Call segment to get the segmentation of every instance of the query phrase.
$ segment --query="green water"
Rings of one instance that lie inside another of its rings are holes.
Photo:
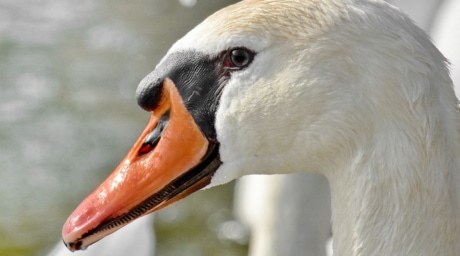
[[[177,1],[167,0],[100,1],[0,0],[0,239],[0,256],[45,255],[60,238],[60,230],[65,219],[81,200],[111,172],[125,154],[147,122],[148,115],[135,104],[134,93],[139,81],[152,70],[171,44],[210,13],[234,1],[215,0],[199,1],[192,7],[185,7]],[[200,192],[158,213],[155,223],[157,234],[157,255],[246,255],[247,242],[229,239],[222,235],[221,227],[232,220],[232,184]]]

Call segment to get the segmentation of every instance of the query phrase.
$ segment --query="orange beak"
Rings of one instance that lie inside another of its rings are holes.
[[[153,111],[147,126],[127,155],[109,177],[81,203],[69,217],[65,223],[62,232],[63,239],[68,248],[73,251],[83,249],[122,227],[137,218],[166,206],[209,184],[212,175],[220,164],[218,152],[218,144],[207,139],[184,104],[182,99],[174,83],[166,78],[162,85],[161,96],[157,106]]]

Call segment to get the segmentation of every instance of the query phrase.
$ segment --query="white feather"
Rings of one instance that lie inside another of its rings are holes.
[[[417,27],[402,13],[382,1],[374,0],[328,0],[302,1],[248,0],[224,9],[206,20],[172,47],[170,53],[185,50],[194,50],[213,56],[232,47],[243,46],[258,52],[250,67],[233,74],[224,89],[216,116],[216,128],[222,164],[213,178],[211,186],[221,184],[248,174],[262,174],[316,172],[326,176],[331,186],[334,251],[336,255],[458,255],[460,238],[459,207],[459,120],[457,105],[444,58],[423,31]]]

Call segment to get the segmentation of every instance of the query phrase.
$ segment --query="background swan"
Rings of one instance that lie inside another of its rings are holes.
[[[452,65],[451,72],[451,76],[454,83],[457,99],[460,95],[460,49],[458,46],[460,43],[460,32],[458,28],[460,25],[460,16],[457,14],[460,9],[460,0],[445,0],[437,15],[437,18],[434,22],[432,29],[432,36],[437,46],[449,60]]]
[[[331,220],[329,186],[325,178],[316,174],[293,174],[289,175],[251,175],[243,177],[238,181],[235,190],[235,214],[237,218],[250,228],[251,234],[249,245],[249,255],[253,256],[290,255],[310,255],[314,256],[331,255],[330,244],[327,243],[331,235],[330,218]]]

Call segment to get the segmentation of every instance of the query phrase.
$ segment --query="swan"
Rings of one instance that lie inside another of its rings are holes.
[[[142,80],[136,92],[138,104],[152,114],[147,126],[126,156],[112,174],[79,205],[64,223],[62,233],[64,242],[70,250],[83,249],[136,219],[170,204],[197,190],[223,184],[248,174],[268,174],[314,172],[325,176],[330,184],[332,216],[333,250],[336,255],[460,255],[459,190],[459,120],[457,104],[445,59],[422,30],[395,8],[380,0],[284,0],[246,0],[216,12],[174,44],[152,73]]]
[[[330,205],[328,184],[321,184],[323,180],[315,177],[313,173],[304,173],[297,175],[250,175],[240,178],[236,184],[235,191],[235,214],[238,220],[250,228],[251,232],[248,255],[252,256],[285,255],[325,255],[324,244],[328,250],[327,255],[331,255],[330,240],[326,241],[326,231],[329,225]],[[460,77],[459,58],[460,32],[457,28],[460,20],[460,16],[457,15],[460,10],[460,0],[430,0],[422,1],[406,0],[404,1],[386,1],[407,12],[408,16],[421,28],[429,32],[438,49],[448,58],[451,65],[450,75],[458,99],[460,91],[459,86]]]
[[[329,187],[324,177],[313,173],[297,173],[288,175],[248,175],[239,179],[235,186],[234,209],[236,219],[249,228],[251,232],[248,256],[281,256],[288,255],[321,256],[332,255],[330,251],[330,204]]]

